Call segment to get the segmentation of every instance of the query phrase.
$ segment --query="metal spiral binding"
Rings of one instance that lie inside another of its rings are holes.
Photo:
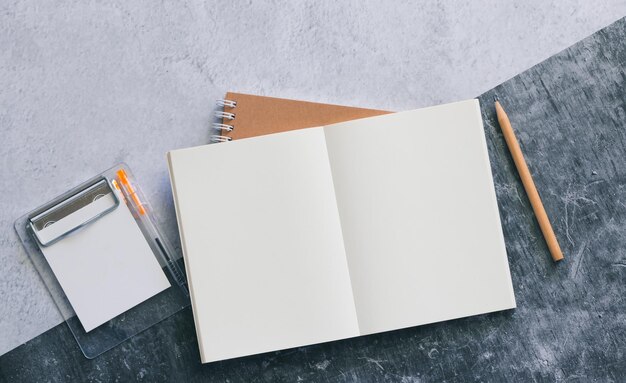
[[[216,100],[216,104],[220,107],[229,107],[233,108],[236,107],[237,102],[235,101],[224,99],[218,99],[220,100]]]
[[[212,125],[214,129],[219,130],[224,130],[228,132],[232,132],[234,128],[232,125],[225,124],[221,123],[213,123]]]
[[[212,143],[225,142],[231,141],[232,139],[231,137],[220,135],[212,135],[210,138],[210,139]]]
[[[214,134],[210,136],[210,142],[212,143],[227,142],[232,140],[232,137],[224,135],[225,131],[227,133],[234,131],[234,126],[230,124],[223,123],[224,120],[231,120],[231,121],[235,119],[235,113],[228,112],[224,111],[216,111],[214,116],[221,121],[215,122],[211,125],[214,130],[219,131],[219,134]],[[220,99],[215,101],[218,107],[227,108],[235,108],[238,102],[231,100],[224,99]]]
[[[216,111],[215,113],[215,117],[224,119],[233,120],[235,119],[235,114],[233,113],[221,111]]]

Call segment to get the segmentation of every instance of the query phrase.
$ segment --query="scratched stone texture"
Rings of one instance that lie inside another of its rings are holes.
[[[191,311],[185,310],[96,359],[87,361],[81,354],[66,327],[61,324],[0,358],[0,381],[198,381],[221,382],[286,381],[290,382],[389,381],[412,382],[468,381],[554,381],[617,382],[626,380],[626,90],[626,18],[621,20],[480,96],[486,133],[518,308],[513,310],[359,338],[210,364],[200,365]],[[550,257],[495,120],[492,102],[496,94],[509,114],[567,259],[555,265]]]

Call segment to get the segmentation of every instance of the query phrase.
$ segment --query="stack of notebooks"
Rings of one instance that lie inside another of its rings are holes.
[[[170,174],[202,362],[209,362],[347,338],[513,308],[515,303],[478,100],[472,100],[398,113],[229,93],[223,121],[232,131],[222,134],[233,141],[168,152]]]

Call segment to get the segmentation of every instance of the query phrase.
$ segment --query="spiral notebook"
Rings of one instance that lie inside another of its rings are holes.
[[[168,162],[202,363],[210,362],[425,324],[516,307],[513,292],[478,101],[470,100],[446,105],[367,118],[168,152]],[[298,126],[276,124],[273,129],[289,130]],[[254,134],[272,133],[257,126]],[[380,115],[382,111],[361,111]],[[233,110],[244,106],[240,100]]]
[[[214,124],[216,134],[211,137],[211,141],[218,142],[246,138],[298,129],[329,125],[331,124],[391,113],[386,111],[336,105],[245,94],[240,93],[228,92],[224,100],[220,100],[219,105],[224,109],[217,112],[217,116],[222,122]]]

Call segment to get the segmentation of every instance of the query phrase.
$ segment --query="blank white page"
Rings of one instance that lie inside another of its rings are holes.
[[[202,360],[208,362],[357,336],[359,332],[323,129],[313,128],[280,134],[169,152],[169,163],[183,250],[192,298],[193,310]]]
[[[116,209],[57,242],[41,249],[45,257],[86,332],[90,331],[169,287],[170,283],[126,204],[121,202]],[[84,222],[85,218],[93,216],[93,209],[99,211],[114,204],[113,196],[109,194],[80,209],[64,219],[75,219]],[[62,224],[63,219],[50,226]]]
[[[327,126],[325,132],[361,334],[366,334],[418,325],[516,307],[515,303],[479,107],[477,99],[435,107],[359,120]]]

